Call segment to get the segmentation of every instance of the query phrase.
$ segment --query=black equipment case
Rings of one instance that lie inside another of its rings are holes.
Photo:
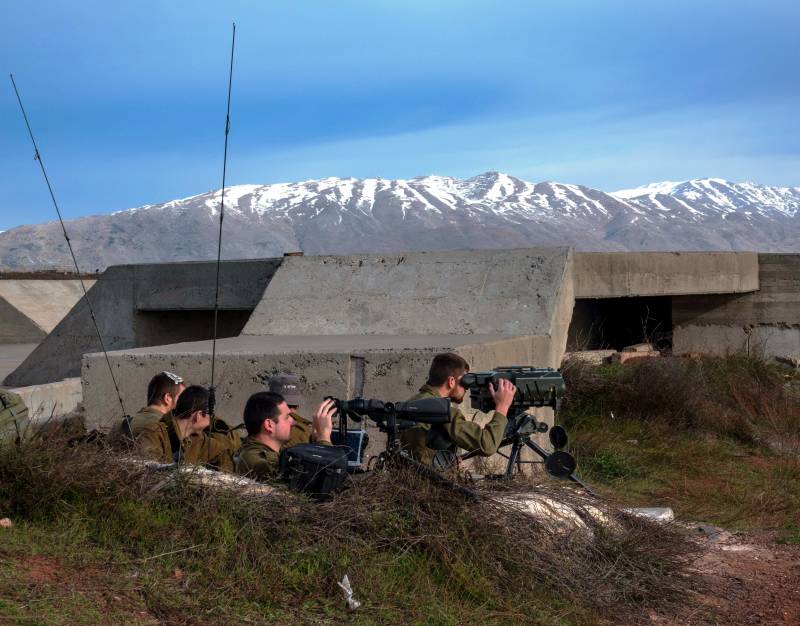
[[[279,474],[281,479],[287,482],[291,489],[305,493],[320,501],[326,500],[330,494],[342,486],[347,476],[349,448],[342,446],[328,446],[316,444],[302,444],[281,450],[279,461]]]

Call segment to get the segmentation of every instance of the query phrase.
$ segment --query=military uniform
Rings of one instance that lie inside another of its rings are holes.
[[[292,411],[291,416],[294,421],[291,429],[290,438],[282,447],[290,447],[295,445],[311,443],[311,437],[313,430],[313,426],[312,422],[306,419],[297,413]]]
[[[215,417],[212,421],[210,428],[209,437],[219,440],[224,445],[230,446],[232,453],[240,449],[242,442],[240,427],[232,428],[221,418]]]
[[[29,413],[28,409],[22,397],[15,393],[8,390],[0,390],[0,443],[4,443],[13,441],[19,442],[24,435],[28,432],[30,424]]]
[[[430,438],[438,438],[445,444],[447,449],[455,453],[458,447],[466,451],[478,451],[481,456],[490,456],[496,452],[502,440],[507,422],[506,416],[499,412],[495,411],[490,422],[483,426],[468,420],[456,406],[451,403],[451,419],[447,424],[435,425],[432,432],[432,424],[421,424],[400,433],[400,443],[418,461],[430,465],[437,450],[428,446]],[[425,384],[411,400],[433,397],[437,398],[441,397],[434,388]]]
[[[219,433],[208,435],[204,433],[196,433],[182,439],[171,413],[167,413],[158,421],[141,421],[131,430],[136,446],[142,456],[165,463],[180,462],[209,466],[222,471],[233,472],[233,461],[234,443],[229,436]]]
[[[235,458],[235,473],[262,481],[273,480],[277,478],[280,453],[273,450],[253,437],[248,436]],[[281,449],[304,443],[309,443],[310,429],[311,422],[304,420],[309,425],[308,434],[305,440],[297,441],[293,444],[291,439],[284,444]],[[328,446],[333,445],[328,441],[318,441],[314,443]],[[295,431],[293,426],[292,434],[294,438]]]
[[[277,478],[278,470],[279,453],[273,450],[260,441],[248,436],[238,453],[235,460],[235,473],[261,481],[269,481]]]
[[[112,428],[110,432],[108,441],[114,446],[126,448],[130,446],[134,439],[133,432],[139,432],[147,423],[155,423],[163,419],[164,413],[150,406],[147,406],[140,409],[138,412],[128,419],[124,419]]]

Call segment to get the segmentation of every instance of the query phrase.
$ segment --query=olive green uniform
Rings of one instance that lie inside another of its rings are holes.
[[[124,419],[117,424],[110,430],[108,439],[109,443],[116,447],[126,448],[130,446],[134,440],[133,436],[133,432],[139,432],[146,424],[157,422],[163,418],[164,413],[150,406],[147,406],[142,408],[135,414],[128,419]]]
[[[450,444],[447,449],[455,453],[458,447],[468,452],[476,451],[482,456],[490,456],[497,451],[507,424],[506,416],[495,410],[490,422],[483,426],[467,419],[455,405],[451,403],[451,418],[448,424],[436,425],[445,441],[449,439]],[[400,433],[400,443],[418,461],[430,465],[437,450],[427,446],[432,424],[419,424],[414,427]],[[433,397],[437,398],[441,397],[434,388],[425,384],[411,400]]]
[[[182,439],[171,413],[167,413],[160,420],[141,422],[132,427],[132,434],[139,453],[146,458],[166,463],[178,461],[207,466],[224,471],[233,471],[233,461],[234,443],[229,436],[219,433],[208,435],[198,432]]]
[[[279,453],[273,450],[260,441],[248,436],[238,453],[235,460],[235,473],[261,481],[268,481],[277,478],[278,470]]]
[[[248,436],[235,458],[235,473],[262,481],[269,481],[277,478],[280,453],[273,450],[253,437]],[[282,449],[305,443],[310,443],[311,422],[304,420],[309,426],[304,440],[300,433],[296,433],[293,425],[292,432],[292,438],[283,445]],[[328,441],[316,441],[317,444],[329,446],[332,444]],[[293,419],[296,414],[292,413]]]
[[[19,442],[28,431],[30,426],[29,411],[23,399],[16,393],[6,390],[0,390],[0,443],[4,443],[14,441]]]
[[[313,430],[312,422],[306,419],[297,413],[292,411],[291,416],[294,422],[291,429],[290,438],[282,447],[291,447],[295,445],[311,443],[311,437]]]
[[[165,414],[157,409],[149,406],[147,406],[142,408],[135,414],[131,417],[130,424],[131,432],[138,428],[141,428],[147,424],[157,422],[163,418]]]

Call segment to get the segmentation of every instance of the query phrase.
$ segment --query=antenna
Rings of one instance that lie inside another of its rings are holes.
[[[218,243],[218,252],[217,256],[215,290],[213,325],[211,376],[209,391],[209,413],[213,417],[215,413],[216,398],[215,393],[215,373],[216,345],[218,330],[218,320],[222,235],[222,230],[224,215],[224,202],[226,178],[228,142],[230,127],[230,108],[235,44],[236,26],[234,21],[232,28],[232,34],[227,102],[224,148],[222,183],[220,209]]]
[[[117,396],[123,415],[127,420],[128,417],[106,348],[96,319],[95,314],[79,269],[78,263],[59,208],[40,153],[36,142],[13,75],[9,75],[34,149],[34,158],[39,164],[47,186],[51,199],[56,211],[75,269],[83,293],[83,297],[87,304],[90,316],[99,340]]]

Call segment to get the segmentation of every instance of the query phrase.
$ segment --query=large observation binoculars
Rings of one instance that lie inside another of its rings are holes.
[[[356,398],[349,400],[341,400],[329,397],[335,404],[341,418],[347,418],[360,423],[365,416],[375,422],[381,430],[388,428],[403,430],[414,426],[419,423],[436,424],[443,424],[450,421],[450,400],[446,398],[425,398],[395,403],[372,399]]]
[[[518,388],[512,404],[513,414],[532,407],[550,407],[556,410],[560,398],[565,388],[564,381],[560,373],[555,369],[523,366],[505,366],[482,372],[468,372],[460,379],[460,385],[470,391],[471,407],[482,412],[489,412],[495,409],[495,404],[489,390],[490,383],[496,385],[499,379],[507,379]]]

